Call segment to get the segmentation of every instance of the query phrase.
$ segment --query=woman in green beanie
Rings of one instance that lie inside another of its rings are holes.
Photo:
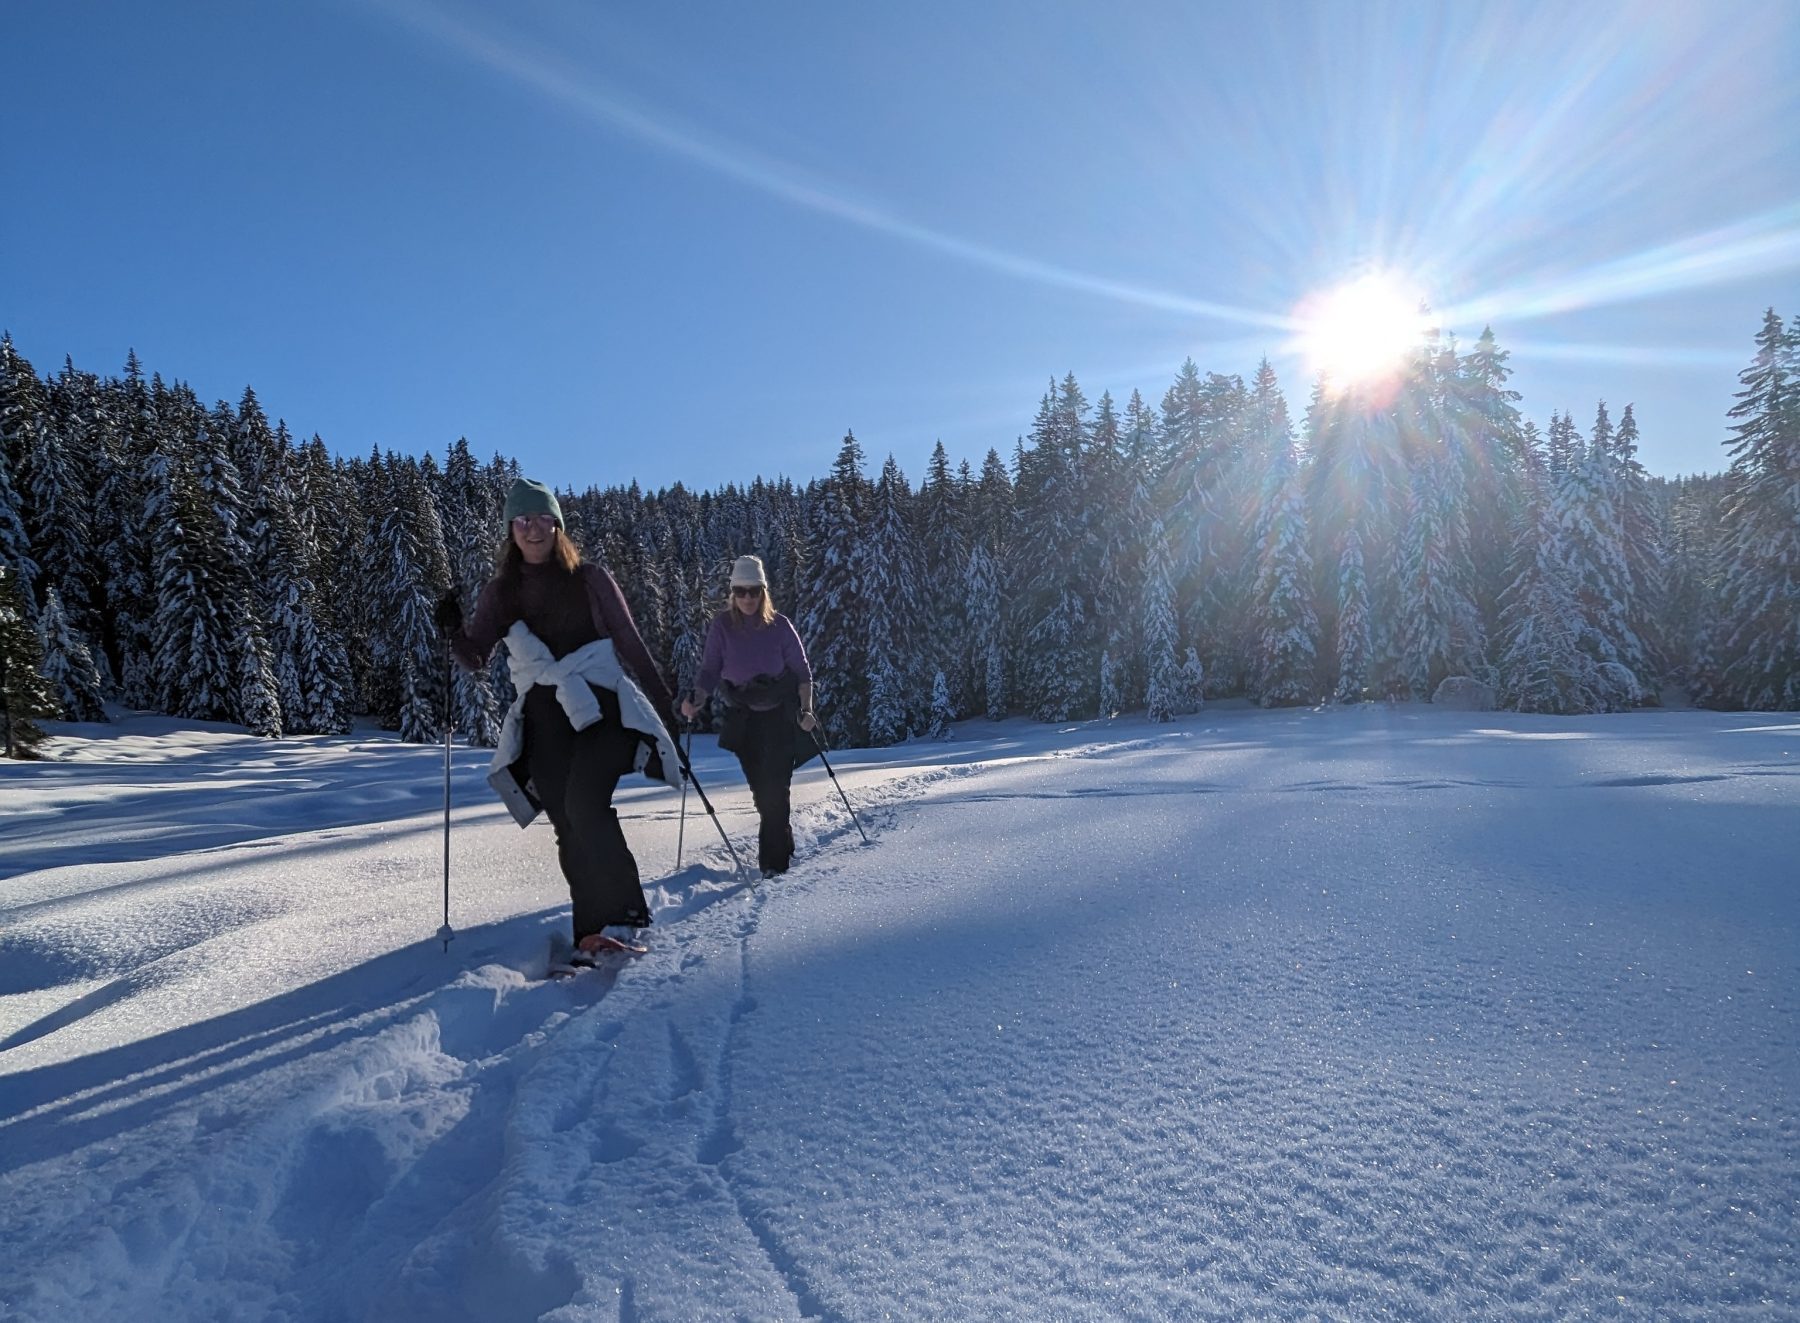
[[[555,828],[559,861],[570,890],[576,960],[588,961],[603,950],[642,950],[636,934],[651,922],[637,867],[611,801],[619,780],[632,769],[679,787],[679,759],[668,731],[673,725],[671,692],[659,676],[616,581],[603,566],[586,560],[565,532],[559,502],[545,484],[521,478],[513,486],[505,504],[506,537],[497,554],[497,572],[483,587],[466,625],[455,593],[440,602],[438,620],[457,659],[466,669],[477,669],[504,640],[517,698],[507,715],[489,779],[523,827],[544,810]]]

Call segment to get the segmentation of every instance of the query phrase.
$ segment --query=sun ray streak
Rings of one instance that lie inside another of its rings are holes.
[[[589,78],[557,66],[555,56],[524,51],[427,4],[406,0],[382,0],[383,7],[397,18],[480,63],[523,84],[600,124],[797,206],[1018,278],[1102,296],[1122,302],[1244,325],[1291,331],[1291,320],[1280,315],[1149,289],[993,249],[904,219],[875,204],[859,200],[805,177],[797,168],[734,144],[725,145],[677,128],[597,88]]]
[[[1585,308],[1621,303],[1800,268],[1800,204],[1799,200],[1762,215],[1600,265],[1586,273],[1540,281],[1468,300],[1439,313],[1445,324],[1476,325],[1497,320],[1516,323]]]

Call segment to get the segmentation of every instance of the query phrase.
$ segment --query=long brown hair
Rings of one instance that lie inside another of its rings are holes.
[[[760,625],[765,626],[772,623],[777,614],[768,585],[760,585],[762,589],[759,617]],[[735,629],[742,629],[745,624],[742,613],[737,611],[729,590],[725,605],[730,626]]]
[[[551,556],[549,562],[567,574],[572,574],[581,565],[583,557],[580,549],[559,525],[555,532]],[[506,538],[496,549],[496,566],[500,576],[515,580],[525,562],[522,553],[511,536],[509,528]]]

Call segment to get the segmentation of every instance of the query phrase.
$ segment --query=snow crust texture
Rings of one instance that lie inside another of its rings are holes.
[[[866,847],[816,766],[796,784],[797,867],[766,884],[733,875],[711,823],[649,787],[620,798],[657,915],[649,953],[558,984],[537,977],[566,914],[547,827],[521,832],[482,794],[480,751],[456,751],[451,950],[429,940],[442,916],[442,754],[373,739],[269,742],[166,722],[58,728],[54,762],[0,769],[0,1319],[866,1320],[1793,1319],[1800,1310],[1800,726],[1776,716],[1654,713],[1562,720],[1400,706],[1282,713],[1217,710],[1175,724],[967,725],[953,742],[832,756],[873,844]],[[730,759],[697,747],[699,771],[741,849],[754,818]]]

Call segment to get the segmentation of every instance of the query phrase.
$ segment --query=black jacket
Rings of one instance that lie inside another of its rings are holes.
[[[760,675],[740,686],[723,680],[717,693],[727,706],[720,726],[719,745],[724,751],[742,754],[747,752],[747,729],[752,711],[778,710],[783,715],[782,728],[792,731],[791,765],[797,769],[820,752],[813,734],[799,726],[799,681],[792,672],[785,671],[779,676]]]

